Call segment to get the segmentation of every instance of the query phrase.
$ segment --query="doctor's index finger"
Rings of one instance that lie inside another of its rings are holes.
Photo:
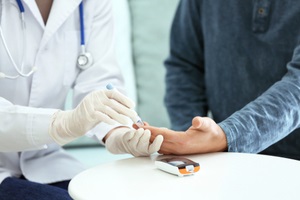
[[[136,122],[138,118],[138,116],[135,110],[129,108],[120,103],[114,99],[110,99],[107,103],[106,105],[108,106],[120,114],[124,115],[128,117],[134,122]]]
[[[123,94],[121,93],[117,90],[113,89],[114,90],[105,90],[106,95],[109,99],[113,99],[120,103],[121,104],[129,108],[130,108],[130,109],[135,107],[135,103],[129,98]]]

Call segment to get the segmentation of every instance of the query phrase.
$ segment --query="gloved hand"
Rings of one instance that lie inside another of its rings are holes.
[[[114,154],[118,154],[129,153],[136,157],[141,156],[148,156],[158,151],[160,148],[163,141],[163,137],[160,135],[156,136],[156,137],[152,143],[150,141],[151,134],[149,130],[144,130],[142,127],[137,130],[123,127],[121,128],[114,129],[108,137],[105,142],[106,147],[108,151]]]
[[[75,109],[70,111],[59,111],[55,113],[52,118],[52,122],[49,129],[49,133],[51,136],[58,144],[63,145],[83,135],[94,127],[101,122],[104,122],[108,124],[115,124],[116,121],[122,124],[127,124],[126,116],[130,117],[134,121],[136,120],[137,114],[132,108],[134,107],[134,103],[128,98],[122,94],[115,90],[102,90],[93,92],[87,95]]]

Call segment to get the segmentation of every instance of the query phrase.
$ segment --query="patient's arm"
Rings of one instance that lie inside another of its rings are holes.
[[[175,131],[165,128],[159,128],[151,126],[147,124],[142,128],[151,130],[151,140],[155,138],[158,135],[163,135],[164,139],[163,143],[158,153],[167,154],[175,154],[179,155],[204,153],[225,151],[227,148],[227,143],[225,134],[221,128],[211,119],[207,117],[195,117],[192,122],[192,126],[188,130],[184,132]]]

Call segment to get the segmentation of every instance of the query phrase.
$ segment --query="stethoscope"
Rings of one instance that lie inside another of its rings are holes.
[[[1,23],[2,19],[3,4],[0,13],[0,33],[1,39],[7,54],[13,66],[17,73],[17,75],[8,75],[2,72],[0,72],[0,78],[15,79],[19,77],[28,77],[32,75],[37,69],[36,67],[32,67],[32,68],[29,72],[25,73],[23,67],[24,69],[24,59],[26,51],[25,52],[26,42],[25,40],[26,36],[26,31],[25,14],[24,16],[25,10],[23,4],[21,0],[16,0],[20,13],[22,31],[23,43],[22,41],[23,50],[21,66],[19,68],[12,56],[7,44],[3,33]],[[77,59],[77,65],[80,69],[84,70],[88,68],[92,65],[93,61],[92,55],[88,52],[86,50],[85,40],[84,21],[84,15],[83,2],[81,2],[79,6],[80,26],[81,51]],[[0,2],[3,3],[3,1]]]

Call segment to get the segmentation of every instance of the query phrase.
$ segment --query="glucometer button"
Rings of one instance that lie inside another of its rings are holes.
[[[192,165],[188,165],[185,167],[187,172],[192,172],[190,173],[194,172],[194,166]]]

